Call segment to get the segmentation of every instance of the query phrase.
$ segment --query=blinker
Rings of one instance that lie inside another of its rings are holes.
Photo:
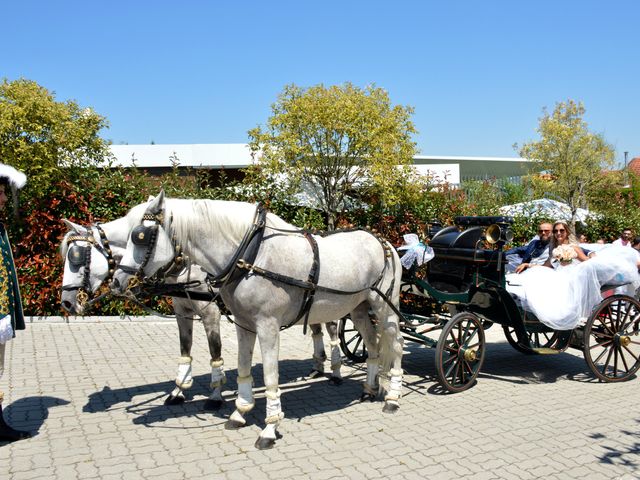
[[[149,246],[152,236],[153,230],[157,229],[157,225],[149,226],[139,225],[132,230],[131,236],[131,240],[135,245],[142,246]]]
[[[87,252],[87,248],[76,245],[71,246],[68,252],[68,259],[71,264],[75,266],[80,266],[85,265]]]

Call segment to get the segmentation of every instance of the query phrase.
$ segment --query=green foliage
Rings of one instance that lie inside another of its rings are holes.
[[[549,189],[543,192],[535,191],[540,197],[549,191],[570,206],[574,217],[571,222],[575,226],[575,213],[578,208],[586,206],[589,195],[600,188],[603,180],[602,170],[613,165],[614,151],[601,135],[589,132],[587,124],[582,118],[585,112],[583,105],[572,100],[556,104],[554,111],[550,114],[545,110],[537,130],[540,136],[538,141],[527,143],[520,148],[520,155],[533,161],[538,171],[543,170],[550,175],[552,181],[534,185],[535,187]]]
[[[59,102],[55,100],[54,94],[32,81],[23,79],[12,81],[5,79],[0,84],[0,159],[26,173],[29,182],[26,188],[36,196],[47,190],[48,186],[64,179],[73,178],[82,168],[102,162],[108,152],[106,142],[98,135],[100,130],[107,126],[106,119],[89,108],[83,108],[73,101]]]
[[[416,151],[411,136],[416,131],[409,117],[413,112],[410,107],[392,106],[386,90],[372,86],[361,89],[347,82],[341,86],[326,87],[319,85],[304,89],[294,85],[286,86],[272,107],[272,113],[265,128],[257,127],[249,132],[250,145],[259,160],[258,173],[269,176],[283,174],[294,191],[305,185],[315,191],[322,211],[326,213],[329,229],[334,228],[337,215],[345,209],[346,197],[356,189],[362,190],[373,184],[388,204],[397,201],[396,191],[392,188],[401,172],[396,165],[408,165]]]

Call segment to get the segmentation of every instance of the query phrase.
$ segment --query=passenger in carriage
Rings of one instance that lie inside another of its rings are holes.
[[[552,231],[552,236],[549,243],[546,260],[542,265],[554,269],[568,264],[585,261],[595,254],[595,252],[591,252],[580,247],[576,238],[568,224],[562,221],[558,221],[553,224]],[[540,265],[531,262],[521,264],[515,272],[519,273],[528,268],[533,266]],[[565,245],[570,248],[562,247]]]
[[[538,232],[538,238],[535,238],[526,245],[511,249],[505,252],[507,256],[511,255],[521,257],[521,263],[515,267],[515,272],[519,273],[531,265],[543,265],[547,260],[549,253],[549,244],[552,231],[552,223],[544,222],[539,225]]]

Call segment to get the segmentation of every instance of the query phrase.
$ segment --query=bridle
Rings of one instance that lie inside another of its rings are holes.
[[[115,269],[115,261],[108,240],[104,231],[100,224],[96,224],[89,229],[96,228],[101,241],[97,241],[91,230],[86,234],[82,234],[76,233],[67,237],[66,242],[71,245],[67,253],[67,259],[74,266],[79,268],[84,267],[82,284],[77,284],[63,285],[62,291],[76,291],[76,303],[84,309],[85,305],[95,303],[98,299],[103,297],[107,293],[101,293],[99,288],[92,294],[90,278],[91,250],[93,247],[104,256],[108,264],[108,274],[101,284],[101,287],[105,285],[112,279]],[[77,242],[85,242],[89,244],[85,246],[74,244]]]
[[[126,292],[130,292],[135,289],[143,285],[156,284],[169,275],[176,273],[184,267],[185,260],[180,246],[176,242],[175,235],[172,239],[174,254],[173,261],[162,268],[149,277],[145,276],[144,270],[151,258],[152,253],[156,246],[158,236],[159,228],[164,222],[164,210],[157,214],[149,213],[144,214],[141,221],[153,221],[154,224],[148,226],[141,224],[132,229],[130,237],[133,244],[137,246],[147,247],[143,259],[138,268],[120,264],[119,269],[128,274],[132,275],[128,282]]]

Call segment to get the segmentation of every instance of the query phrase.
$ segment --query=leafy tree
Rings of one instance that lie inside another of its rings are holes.
[[[101,129],[107,126],[106,119],[89,108],[83,108],[73,101],[59,102],[55,100],[54,94],[32,80],[22,79],[11,81],[4,78],[0,84],[0,157],[2,161],[24,171],[29,179],[27,188],[43,192],[47,191],[47,186],[54,184],[58,181],[72,177],[77,167],[96,165],[108,155],[107,143],[97,135]]]
[[[537,130],[541,140],[524,144],[520,150],[520,155],[533,161],[540,170],[544,170],[551,176],[551,181],[543,182],[548,191],[570,206],[572,214],[571,224],[575,229],[575,215],[578,208],[586,206],[589,192],[597,189],[603,180],[602,169],[613,166],[614,150],[600,134],[591,133],[583,117],[585,110],[583,105],[572,100],[557,103],[553,113],[549,114],[545,109]]]
[[[292,85],[286,86],[272,107],[272,113],[265,128],[257,127],[249,132],[251,150],[259,155],[259,165],[253,173],[287,179],[295,192],[304,186],[312,191],[327,219],[329,229],[334,229],[339,213],[344,210],[348,197],[357,188],[360,192],[374,185],[386,203],[393,204],[399,195],[394,187],[399,184],[398,179],[404,172],[396,166],[409,164],[417,148],[411,137],[416,131],[410,118],[413,111],[410,107],[392,106],[387,91],[373,86],[362,89],[347,83],[341,86],[315,86],[305,89]]]

